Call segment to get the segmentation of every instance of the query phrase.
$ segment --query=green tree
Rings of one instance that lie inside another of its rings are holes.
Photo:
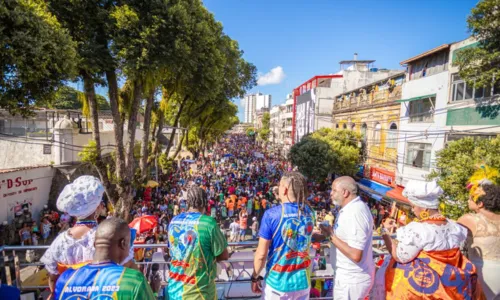
[[[62,27],[60,23],[48,10],[45,1],[39,0],[2,0],[0,4],[0,59],[0,107],[5,108],[14,113],[28,114],[35,105],[49,101],[58,87],[62,85],[64,81],[73,78],[77,60],[75,48],[76,44],[66,30]]]
[[[438,152],[436,165],[437,169],[431,172],[428,179],[437,179],[439,184],[445,192],[442,201],[442,206],[444,214],[448,217],[455,219],[468,212],[468,191],[466,187],[468,181],[480,164],[485,164],[494,168],[500,169],[500,140],[500,136],[490,140],[477,138],[468,137],[456,141],[450,142],[447,147]]]
[[[255,128],[251,127],[250,127],[246,129],[246,135],[250,137],[250,136],[254,136],[256,131]]]
[[[85,97],[83,93],[71,87],[67,86],[61,86],[57,91],[53,99],[48,106],[49,108],[60,109],[67,109],[82,110],[85,103],[81,100]],[[99,110],[110,110],[110,106],[109,103],[105,97],[97,94],[96,96]]]
[[[482,0],[472,9],[471,14],[467,19],[468,27],[473,37],[479,41],[478,47],[472,47],[461,49],[458,53],[456,62],[459,68],[459,75],[463,78],[470,84],[479,87],[488,87],[500,83],[500,13],[499,15],[500,4],[500,0]]]
[[[310,135],[304,137],[297,143],[292,146],[288,155],[288,159],[292,162],[292,164],[298,167],[299,171],[309,178],[320,181],[326,178],[333,169],[334,168],[333,161],[335,161],[335,154],[328,143],[320,139],[314,138]]]
[[[270,132],[270,114],[269,112],[265,112],[262,116],[262,127],[259,129],[258,134],[258,138],[265,143],[269,140]]]
[[[293,145],[290,151],[289,156],[290,161],[299,168],[299,170],[309,177],[318,180],[324,180],[329,173],[340,175],[354,175],[357,171],[360,160],[360,146],[362,138],[360,134],[349,130],[333,130],[329,128],[323,128],[309,135],[304,137],[300,142]]]

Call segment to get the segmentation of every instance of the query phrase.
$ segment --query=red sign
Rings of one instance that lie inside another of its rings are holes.
[[[370,179],[375,181],[386,185],[395,187],[395,172],[392,172],[381,168],[371,167],[370,168]]]

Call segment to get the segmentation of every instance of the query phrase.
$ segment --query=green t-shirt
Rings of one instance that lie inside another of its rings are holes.
[[[171,261],[168,284],[168,289],[169,299],[217,299],[217,295],[215,282],[216,274],[216,257],[223,253],[227,246],[227,242],[216,222],[213,218],[199,213],[186,212],[179,215],[174,218],[170,224],[168,230]]]

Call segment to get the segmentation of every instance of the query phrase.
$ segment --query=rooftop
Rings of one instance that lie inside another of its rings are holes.
[[[347,91],[337,95],[336,97],[340,97],[338,96],[349,94],[355,91],[357,91],[364,88],[376,85],[379,83],[387,81],[387,80],[399,77],[405,75],[406,71],[402,71],[400,72],[390,76],[388,76],[380,80],[372,82],[366,85],[358,87],[349,91]]]
[[[343,60],[338,63],[340,64],[353,64],[357,63],[364,64],[370,64],[376,61],[374,60]]]
[[[2,169],[0,169],[0,174],[15,172],[20,171],[29,170],[33,169],[47,167],[51,165],[38,165],[36,166],[20,167],[16,168]]]
[[[400,65],[404,65],[409,63],[420,59],[427,56],[441,51],[447,49],[452,45],[450,44],[444,44],[442,45],[432,49],[413,57],[401,62],[400,61]]]

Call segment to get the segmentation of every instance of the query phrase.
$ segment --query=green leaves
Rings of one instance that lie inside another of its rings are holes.
[[[63,81],[70,79],[75,75],[75,68],[77,63],[76,54],[76,44],[54,16],[49,12],[44,1],[38,0],[3,0],[0,4],[0,55],[0,107],[8,109],[13,113],[29,114],[30,110],[34,107],[37,101],[47,101],[51,98],[58,87],[62,85]]]
[[[304,175],[317,180],[324,180],[329,173],[348,175],[354,175],[357,171],[360,160],[360,150],[357,144],[361,143],[361,134],[348,130],[333,130],[329,128],[323,128],[310,135],[305,137],[291,148],[289,158],[293,164],[297,166]]]
[[[468,137],[450,143],[442,150],[437,153],[437,165],[438,169],[433,171],[429,176],[430,179],[437,178],[439,184],[443,189],[445,193],[445,197],[442,202],[443,209],[446,216],[455,219],[464,214],[468,209],[467,203],[469,196],[466,188],[467,182],[474,172],[479,164],[483,163],[494,168],[500,168],[500,154],[498,150],[500,147],[500,138],[490,139]]]
[[[457,58],[456,62],[460,70],[459,75],[466,80],[468,84],[478,87],[490,87],[500,82],[500,15],[498,12],[500,8],[500,0],[481,0],[473,10],[467,20],[469,29],[473,37],[480,41],[478,47],[472,47],[457,51]]]

